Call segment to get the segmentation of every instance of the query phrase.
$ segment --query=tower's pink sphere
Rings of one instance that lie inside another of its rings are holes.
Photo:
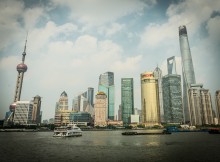
[[[23,63],[21,63],[17,65],[17,70],[19,73],[22,72],[26,72],[27,70],[27,65]]]
[[[12,103],[14,104],[11,104],[9,108],[10,110],[10,111],[14,112],[16,107],[16,103]]]

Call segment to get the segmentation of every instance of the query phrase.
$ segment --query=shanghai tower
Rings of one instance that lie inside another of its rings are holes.
[[[191,84],[195,84],[196,83],[194,70],[193,65],[192,57],[191,54],[188,39],[186,26],[184,25],[179,27],[179,37],[180,47],[182,62],[182,66],[183,84],[183,97],[184,115],[184,120],[185,122],[189,122],[190,120],[189,115],[188,98],[188,89],[189,89]]]

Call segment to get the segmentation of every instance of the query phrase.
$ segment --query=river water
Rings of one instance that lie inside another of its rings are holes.
[[[208,134],[207,132],[175,133],[168,135],[149,135],[127,136],[123,136],[120,134],[124,131],[84,131],[82,137],[57,138],[53,137],[52,138],[53,132],[0,132],[0,162],[8,161],[6,162],[17,161],[21,162],[42,161],[60,161],[98,162],[112,162],[116,161],[121,162],[131,162],[135,161],[152,162],[161,161],[177,162],[184,161],[189,162],[193,161],[200,162],[206,162],[213,161],[220,162],[220,135],[216,134]]]

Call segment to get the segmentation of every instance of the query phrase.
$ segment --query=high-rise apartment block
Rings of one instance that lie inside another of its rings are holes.
[[[142,119],[142,123],[147,126],[161,125],[160,124],[160,115],[159,98],[158,81],[154,76],[153,72],[146,72],[141,74],[141,93]]]
[[[168,73],[167,75],[163,76],[162,80],[163,94],[163,101],[164,115],[164,119],[166,123],[182,123],[183,121],[183,117],[182,100],[181,81],[181,76],[176,74],[175,57],[172,57],[167,59],[167,63]]]
[[[220,90],[218,90],[218,92],[217,90],[215,94],[216,100],[216,114],[218,121],[218,125],[220,125]]]
[[[98,92],[96,96],[95,97],[95,107],[94,105],[95,114],[94,125],[97,126],[106,126],[107,124],[107,114],[108,102],[107,95],[103,92]]]
[[[133,83],[133,78],[122,78],[121,81],[121,100],[122,114],[122,118],[123,124],[128,124],[130,123],[131,115],[134,114],[134,100]]]
[[[114,120],[115,98],[115,94],[114,77],[114,73],[112,72],[108,72],[101,74],[99,77],[99,83],[98,90],[99,92],[103,92],[107,95],[108,103],[108,110],[107,108],[108,119],[113,120]]]
[[[183,98],[184,114],[184,118],[185,122],[189,122],[190,121],[190,117],[188,105],[188,89],[190,88],[191,84],[195,84],[196,82],[194,71],[193,63],[191,54],[190,49],[189,43],[188,41],[187,30],[185,25],[179,27],[179,37],[181,56],[182,62],[182,66],[183,84]]]
[[[211,100],[211,96],[209,90],[201,88],[204,86],[201,84],[191,84],[191,88],[188,90],[189,102],[190,125],[201,125],[210,124],[214,124],[213,114]]]

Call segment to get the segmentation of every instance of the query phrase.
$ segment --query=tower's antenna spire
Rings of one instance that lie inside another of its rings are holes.
[[[22,63],[24,63],[25,59],[26,51],[26,47],[27,43],[28,31],[27,33],[25,43],[24,50],[22,55],[23,55],[22,59]]]

